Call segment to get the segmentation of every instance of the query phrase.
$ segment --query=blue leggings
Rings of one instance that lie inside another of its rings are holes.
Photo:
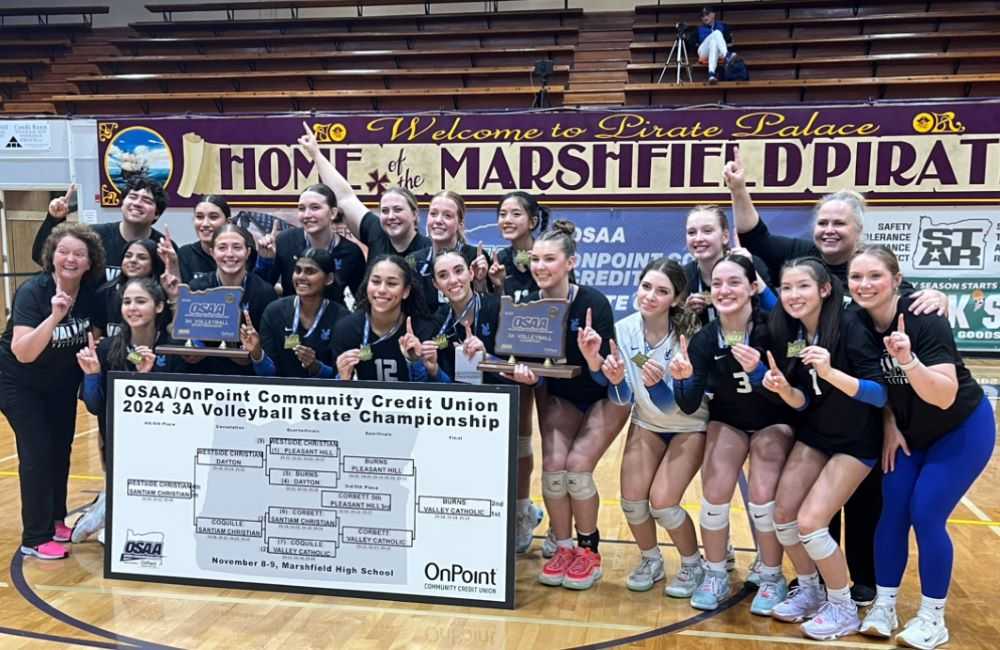
[[[996,437],[994,415],[988,400],[984,398],[979,405],[963,423],[943,436],[925,450],[912,450],[908,457],[898,449],[895,460],[895,469],[883,477],[883,507],[875,535],[876,580],[879,586],[896,588],[900,586],[908,558],[908,539],[910,527],[914,527],[919,551],[919,570],[922,595],[938,599],[947,597],[953,562],[953,546],[946,529],[946,520],[990,460]]]

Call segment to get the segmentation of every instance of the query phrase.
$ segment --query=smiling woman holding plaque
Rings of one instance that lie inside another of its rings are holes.
[[[543,234],[532,246],[530,267],[540,291],[528,295],[529,300],[542,298],[564,300],[570,303],[564,348],[567,363],[578,365],[588,364],[590,371],[571,378],[550,378],[546,380],[547,394],[540,407],[540,427],[543,445],[543,492],[557,546],[555,554],[544,566],[538,580],[544,584],[586,590],[602,577],[597,520],[599,500],[592,473],[601,457],[624,424],[629,409],[612,403],[607,397],[606,388],[591,375],[600,375],[600,360],[594,366],[586,357],[604,357],[610,352],[609,341],[614,335],[613,312],[606,298],[598,290],[571,284],[570,275],[576,263],[575,226],[569,221],[556,221],[552,229]],[[519,362],[507,377],[525,385],[536,385],[543,380],[528,366]],[[579,546],[574,545],[571,533],[575,522]]]

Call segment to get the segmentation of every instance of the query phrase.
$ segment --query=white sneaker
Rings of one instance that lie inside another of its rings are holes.
[[[551,527],[550,527],[547,532],[542,544],[542,557],[548,559],[552,558],[555,554],[557,550],[557,545],[555,535]]]
[[[71,539],[73,543],[78,543],[82,542],[98,531],[104,528],[105,524],[106,493],[102,492],[94,503],[76,522],[72,530]]]
[[[727,545],[726,562],[726,572],[733,572],[736,568],[736,553],[733,545],[731,543]]]
[[[651,557],[641,556],[640,564],[629,574],[626,581],[626,585],[629,590],[636,591],[647,591],[651,589],[655,583],[665,578],[663,558],[660,556],[653,558]]]
[[[706,570],[703,578],[691,597],[689,602],[693,608],[708,611],[717,609],[722,601],[730,596],[730,588],[728,574],[724,572],[718,572],[710,570]]]
[[[759,587],[762,581],[760,573],[761,560],[759,554],[756,554],[754,560],[748,570],[745,582],[756,587]]]
[[[700,562],[693,565],[686,565],[682,563],[678,572],[664,590],[665,595],[676,598],[690,598],[703,579],[705,574],[704,565]]]
[[[818,640],[832,640],[858,632],[861,623],[856,606],[853,601],[843,602],[837,602],[827,600],[819,609],[815,616],[800,626],[806,637]]]
[[[897,645],[925,650],[931,650],[949,641],[949,633],[943,618],[935,617],[931,614],[918,611],[917,616],[908,621],[901,632],[895,636],[894,640]]]
[[[97,533],[96,538],[101,545],[105,545],[105,528],[100,528]]]
[[[780,621],[792,623],[799,623],[815,615],[821,606],[826,600],[826,594],[821,585],[813,586],[804,585],[800,584],[789,591],[787,597],[780,603],[774,606],[771,613],[772,617]]]
[[[879,638],[890,638],[895,630],[899,625],[898,619],[894,607],[888,604],[882,604],[877,601],[869,610],[863,620],[859,631],[862,635]]]
[[[530,549],[533,539],[534,530],[542,520],[543,516],[542,509],[531,503],[527,510],[518,513],[516,522],[515,545],[516,553],[521,554],[525,553]]]

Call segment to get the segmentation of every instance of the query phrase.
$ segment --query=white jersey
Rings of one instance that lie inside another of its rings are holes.
[[[657,406],[650,397],[648,390],[644,384],[639,366],[631,360],[636,354],[644,354],[667,368],[672,357],[680,346],[673,332],[655,348],[650,350],[644,339],[641,314],[636,312],[615,323],[616,341],[624,358],[626,370],[625,379],[633,394],[632,422],[650,431],[658,433],[671,433],[701,431],[705,430],[709,413],[706,398],[694,414],[686,414],[674,404],[666,411]],[[667,370],[664,380],[672,389],[673,380]]]

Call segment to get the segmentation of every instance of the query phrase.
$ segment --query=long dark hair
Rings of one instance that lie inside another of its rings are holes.
[[[430,317],[421,288],[421,283],[417,281],[416,271],[405,259],[398,255],[391,254],[378,256],[368,267],[359,289],[360,295],[356,297],[355,311],[362,312],[370,315],[371,308],[367,294],[367,289],[373,269],[378,263],[389,262],[399,269],[403,278],[403,285],[410,290],[408,296],[402,300],[401,310],[404,315],[417,319]]]
[[[121,288],[122,295],[129,286],[136,284],[151,297],[155,305],[164,305],[164,309],[160,313],[156,314],[154,323],[157,338],[166,333],[167,325],[171,319],[166,303],[165,293],[158,281],[149,277],[129,278]],[[132,335],[131,328],[123,317],[120,330],[111,340],[108,355],[109,366],[108,370],[125,370],[129,369],[127,361]]]
[[[145,277],[150,277],[158,281],[161,276],[165,271],[165,266],[157,251],[157,243],[150,239],[137,239],[127,243],[125,247],[125,253],[134,245],[139,245],[143,247],[150,256],[152,266],[151,267],[150,275]],[[106,283],[103,287],[114,289],[120,296],[128,279],[122,270],[116,278]]]
[[[686,273],[677,261],[666,257],[662,257],[650,261],[642,270],[639,277],[640,284],[648,272],[655,271],[662,273],[667,277],[674,289],[674,300],[668,311],[668,317],[671,327],[676,337],[683,335],[690,338],[698,328],[699,324],[697,317],[685,308],[684,304],[688,289]]]
[[[213,236],[211,243],[213,250],[217,240],[221,235],[231,233],[239,234],[243,239],[249,253],[246,266],[249,273],[255,266],[257,259],[256,243],[252,234],[242,227],[233,222],[228,222],[220,226]]]
[[[823,299],[818,322],[819,339],[817,344],[833,353],[839,341],[839,329],[841,314],[843,307],[843,289],[840,282],[832,277],[827,267],[820,259],[813,257],[803,257],[787,261],[782,267],[779,278],[784,276],[785,272],[793,268],[804,269],[817,284],[820,289],[825,285],[830,285],[830,294]],[[787,345],[798,337],[800,322],[786,313],[783,304],[779,301],[778,305],[771,312],[768,324],[773,351],[780,364],[787,368],[791,363],[785,364],[787,354]]]
[[[713,274],[715,268],[720,264],[724,262],[732,263],[740,267],[749,283],[752,287],[757,280],[757,272],[752,260],[743,255],[729,253],[725,253],[716,262],[712,268]],[[751,322],[757,322],[760,314],[759,303],[759,297],[757,293],[753,292],[750,299],[751,309]]]
[[[530,231],[535,235],[547,231],[550,214],[550,210],[546,207],[542,205],[530,194],[521,190],[516,190],[503,195],[498,203],[497,207],[498,217],[500,208],[507,200],[512,198],[518,201],[518,202],[528,215],[530,220],[534,221]]]
[[[227,222],[231,220],[231,208],[226,200],[220,195],[209,194],[200,197],[196,205],[200,203],[210,203],[219,209],[223,214]]]
[[[335,289],[339,282],[335,272],[335,261],[328,250],[321,248],[313,248],[311,247],[306,250],[298,257],[297,261],[307,260],[318,268],[324,273],[333,276],[334,280],[331,284],[325,286],[322,295],[325,298],[333,298],[335,294]]]

